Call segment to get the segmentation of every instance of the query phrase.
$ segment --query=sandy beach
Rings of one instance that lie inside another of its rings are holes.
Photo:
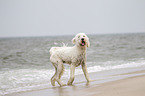
[[[87,92],[92,93],[94,94],[90,95],[91,96],[97,96],[95,95],[100,96],[144,96],[145,94],[145,75],[141,76],[138,76],[125,79],[116,81],[103,84],[100,85],[93,88],[88,89]]]
[[[135,69],[130,69],[134,72],[122,73],[120,74],[118,70],[118,74],[110,76],[104,75],[108,73],[109,72],[95,73],[91,73],[90,76],[95,81],[90,82],[89,84],[84,81],[85,80],[83,75],[77,75],[73,86],[69,86],[59,87],[59,86],[47,88],[47,89],[38,90],[25,92],[15,93],[6,96],[144,96],[145,94],[145,90],[144,92],[145,86],[145,70],[134,71]],[[103,74],[105,78],[100,78],[102,77],[102,73]],[[113,70],[112,73],[116,71],[117,73],[117,70]],[[94,79],[98,77],[100,79]],[[128,70],[127,68],[126,70]],[[124,69],[123,71],[125,71]],[[98,75],[99,74],[101,75]]]

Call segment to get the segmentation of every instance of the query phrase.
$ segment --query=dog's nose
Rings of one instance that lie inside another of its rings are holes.
[[[84,39],[85,38],[80,39],[83,41]]]

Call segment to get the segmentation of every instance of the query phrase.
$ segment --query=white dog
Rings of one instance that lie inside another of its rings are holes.
[[[72,84],[74,80],[75,67],[79,67],[77,66],[81,65],[86,79],[89,83],[90,82],[90,78],[89,78],[87,69],[86,64],[86,48],[90,46],[89,38],[83,33],[81,33],[77,34],[72,40],[72,43],[76,45],[72,47],[52,47],[50,50],[50,55],[51,53],[50,60],[51,62],[55,68],[55,73],[53,77],[51,78],[51,82],[52,86],[55,86],[55,81],[57,81],[60,86],[64,86],[65,84],[62,83],[60,79],[63,74],[64,70],[64,66],[63,63],[71,64],[70,65],[70,78],[67,84],[69,85],[73,85]]]

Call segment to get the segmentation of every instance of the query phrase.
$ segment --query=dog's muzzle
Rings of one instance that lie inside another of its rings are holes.
[[[81,44],[79,45],[84,46],[85,46],[85,42],[86,43],[83,37],[81,40]]]

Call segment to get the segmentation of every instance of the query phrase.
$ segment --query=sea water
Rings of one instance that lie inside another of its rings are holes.
[[[51,47],[56,46],[63,46],[63,42],[64,43],[68,46],[74,46],[70,40],[74,37],[72,36],[52,36],[50,37],[38,37],[4,38],[0,38],[0,95],[10,94],[10,93],[30,90],[47,88],[51,87],[50,80],[50,79],[53,75],[55,71],[54,68],[50,62],[49,58],[50,56],[49,51]],[[90,48],[87,49],[87,68],[89,73],[93,72],[97,72],[101,71],[125,68],[133,68],[138,67],[145,66],[145,34],[143,33],[134,34],[121,34],[99,35],[88,35],[91,44]],[[70,73],[69,65],[65,64],[65,72],[62,78],[64,79],[69,77],[69,73]],[[83,74],[80,66],[76,68],[75,75]]]

